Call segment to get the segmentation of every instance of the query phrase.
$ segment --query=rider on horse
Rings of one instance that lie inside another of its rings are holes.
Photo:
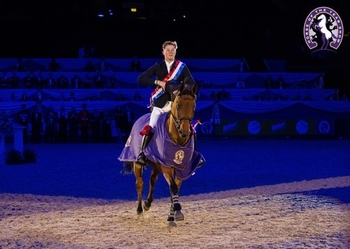
[[[152,93],[150,100],[151,104],[150,107],[152,111],[151,114],[149,124],[142,129],[140,133],[143,137],[141,147],[141,151],[136,160],[140,165],[145,165],[147,159],[144,153],[144,150],[152,139],[154,132],[154,128],[156,127],[159,116],[164,113],[168,113],[171,109],[171,106],[174,95],[181,84],[187,84],[191,85],[196,84],[186,64],[179,60],[175,60],[177,45],[176,41],[165,41],[162,46],[162,52],[164,59],[149,68],[139,76],[137,80],[139,83],[151,85],[156,85],[155,89]]]

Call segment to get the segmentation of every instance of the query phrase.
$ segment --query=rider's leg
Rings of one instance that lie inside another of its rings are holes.
[[[144,153],[145,148],[147,147],[153,136],[153,129],[155,126],[158,120],[158,119],[162,112],[162,109],[157,107],[153,107],[150,118],[150,120],[149,124],[144,127],[140,133],[143,137],[142,138],[140,153],[135,161],[142,165],[145,165],[146,163],[146,157]]]
[[[139,164],[144,165],[146,164],[146,157],[144,153],[145,148],[147,147],[153,136],[153,131],[157,124],[160,115],[164,113],[169,112],[171,108],[171,103],[172,102],[168,101],[163,108],[155,107],[153,107],[150,118],[149,124],[144,127],[140,134],[143,136],[141,144],[141,151],[136,160]]]
[[[148,134],[143,135],[141,145],[141,151],[136,160],[139,164],[144,165],[146,164],[146,161],[147,159],[144,153],[145,148],[147,147],[152,138],[154,133],[152,132],[151,132]],[[145,130],[145,129],[146,128],[142,129]]]

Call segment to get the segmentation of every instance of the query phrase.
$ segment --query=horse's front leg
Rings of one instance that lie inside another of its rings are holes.
[[[138,199],[137,206],[137,214],[141,214],[143,212],[142,203],[142,195],[144,183],[142,178],[143,174],[144,167],[134,162],[133,165],[133,169],[136,180],[135,184],[137,193],[137,201]]]
[[[175,183],[177,187],[178,194],[177,197],[177,201],[176,198],[172,197],[172,203],[176,204],[175,203],[177,202],[179,206],[180,207],[176,208],[176,205],[171,205],[174,206],[174,217],[176,221],[179,221],[184,220],[184,215],[181,210],[182,210],[181,204],[179,202],[179,197],[180,189],[182,182],[182,180],[181,180],[176,177],[175,178]]]
[[[153,168],[151,172],[149,183],[149,190],[148,195],[143,207],[145,211],[148,211],[150,208],[153,201],[153,195],[155,187],[155,185],[158,180],[158,176],[160,172],[160,171],[158,168],[154,167]]]
[[[179,211],[183,208],[182,207],[179,201],[179,192],[181,184],[182,181],[176,177],[173,177],[171,180],[170,188],[171,200],[174,211]]]
[[[182,210],[182,207],[179,200],[179,192],[182,181],[176,177],[172,176],[169,180],[170,184],[169,183],[171,198],[171,203],[170,212],[168,216],[168,221],[179,221],[184,220],[184,215],[181,210]]]

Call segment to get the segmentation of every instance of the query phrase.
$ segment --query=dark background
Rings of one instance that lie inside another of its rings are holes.
[[[140,58],[161,58],[161,44],[166,40],[176,40],[179,46],[177,58],[237,58],[244,57],[250,65],[251,71],[265,71],[262,64],[263,58],[286,60],[286,71],[309,71],[325,72],[326,80],[331,87],[338,87],[345,92],[350,92],[350,87],[346,80],[350,67],[350,44],[349,40],[350,14],[350,1],[340,0],[267,0],[217,1],[179,0],[175,1],[165,0],[58,0],[13,0],[0,2],[0,27],[2,32],[1,39],[0,56],[4,58],[47,58],[51,57],[64,58],[78,58],[78,49],[83,46],[95,49],[94,57],[119,58],[131,58],[136,55]],[[320,54],[311,53],[305,44],[303,30],[305,19],[312,10],[321,6],[326,6],[335,10],[343,20],[344,36],[342,43],[337,51]],[[131,6],[137,6],[138,13],[130,13]],[[103,18],[98,17],[98,14],[104,14]]]
[[[160,53],[161,44],[166,40],[176,40],[179,45],[178,56],[190,58],[218,58],[261,57],[294,59],[304,44],[303,31],[303,24],[308,14],[315,8],[321,6],[327,6],[337,11],[343,21],[346,35],[339,49],[339,54],[349,53],[348,36],[350,1],[338,0],[321,1],[317,0],[271,0],[215,1],[179,0],[175,1],[163,0],[137,0],[133,1],[105,0],[40,0],[34,1],[12,0],[0,2],[1,48],[0,53],[2,57],[77,57],[79,47],[83,45],[92,46],[96,49],[96,56],[113,57],[131,57],[135,55],[142,57],[157,57]],[[138,12],[133,15],[130,11],[130,6],[138,6]],[[104,14],[105,18],[98,18],[96,14]],[[110,9],[114,15],[109,15]]]

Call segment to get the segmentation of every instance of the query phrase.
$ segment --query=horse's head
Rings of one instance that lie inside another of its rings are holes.
[[[187,138],[191,135],[192,129],[191,122],[193,118],[195,113],[196,103],[196,94],[199,87],[195,84],[187,84],[184,81],[175,95],[171,110],[171,116],[177,131],[178,135],[182,138]]]

